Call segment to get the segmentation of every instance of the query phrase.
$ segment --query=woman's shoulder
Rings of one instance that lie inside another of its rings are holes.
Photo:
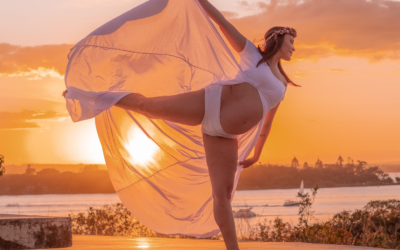
[[[248,39],[246,39],[246,43],[244,48],[241,52],[237,53],[241,56],[243,56],[251,54],[257,54],[261,56],[259,51],[257,47],[255,46],[253,42],[252,42]]]
[[[252,42],[247,39],[246,42],[245,49],[244,47],[243,51],[239,52],[240,60],[240,64],[244,70],[247,70],[251,68],[255,68],[258,63],[262,58],[262,57],[258,49]]]

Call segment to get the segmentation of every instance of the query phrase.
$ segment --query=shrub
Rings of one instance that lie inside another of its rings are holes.
[[[72,234],[91,235],[121,236],[137,237],[141,236],[143,237],[156,236],[156,233],[146,227],[137,220],[120,202],[115,205],[106,205],[98,209],[90,207],[87,214],[81,213],[74,215],[70,215],[72,222]]]

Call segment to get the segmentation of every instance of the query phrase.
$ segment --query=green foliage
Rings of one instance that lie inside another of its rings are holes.
[[[290,242],[294,241],[292,233],[294,229],[291,224],[287,223],[284,223],[281,218],[277,217],[274,221],[275,222],[270,221],[268,222],[265,218],[263,223],[258,223],[257,225],[258,229],[258,233],[254,234],[254,233],[249,235],[255,235],[255,237],[253,238],[247,238],[247,240],[253,240],[269,242]]]
[[[265,219],[263,223],[258,223],[256,229],[252,229],[257,232],[249,235],[256,235],[248,240],[291,242],[301,242],[327,244],[334,244],[351,245],[395,249],[400,249],[400,200],[392,200],[383,201],[379,200],[371,201],[361,210],[357,210],[352,213],[349,211],[343,211],[337,214],[329,221],[322,223],[318,223],[311,225],[307,223],[299,223],[299,226],[293,227],[288,223],[283,223],[281,219],[276,218],[273,225]],[[313,194],[318,190],[314,189]]]
[[[307,193],[304,194],[298,193],[297,197],[300,198],[299,211],[298,215],[300,216],[299,219],[299,226],[303,226],[308,227],[308,223],[313,217],[314,211],[310,209],[312,209],[312,205],[315,199],[315,197],[319,188],[318,185],[312,189],[312,194],[311,196]]]
[[[143,237],[156,236],[156,233],[152,231],[139,222],[120,202],[115,205],[110,206],[106,205],[101,208],[97,209],[90,207],[87,214],[81,213],[77,215],[70,215],[72,222],[72,234],[91,235],[120,236],[139,237]]]
[[[298,168],[299,167],[299,163],[296,157],[294,157],[292,161],[291,167]]]
[[[2,176],[5,172],[5,167],[3,166],[4,160],[4,156],[2,155],[0,155],[0,176]]]
[[[316,164],[315,162],[315,167],[321,169],[324,167],[323,163],[318,157]]]
[[[72,234],[89,235],[115,236],[136,237],[152,237],[181,238],[194,238],[194,237],[182,235],[177,236],[175,235],[166,235],[157,233],[151,230],[138,221],[127,209],[122,203],[118,203],[115,205],[105,205],[98,209],[90,207],[87,213],[80,213],[76,215],[70,214],[72,225]],[[212,237],[208,239],[218,239],[218,237]]]
[[[285,188],[297,188],[302,179],[307,186],[311,188],[318,184],[321,187],[333,187],[356,186],[389,185],[394,184],[393,180],[377,166],[367,167],[365,161],[359,161],[355,164],[353,160],[349,158],[345,164],[340,156],[336,164],[323,164],[319,158],[314,167],[304,163],[302,168],[296,167],[289,167],[274,165],[258,164],[244,170],[241,175],[237,188],[239,190],[266,189]],[[298,166],[295,160],[293,166]]]
[[[83,171],[82,173],[62,172],[61,173],[55,169],[48,168],[37,171],[29,165],[28,165],[24,174],[8,174],[2,177],[0,184],[0,195],[13,195],[36,194],[71,194],[94,193],[115,193],[115,191],[110,180],[108,172],[104,170],[88,171]]]
[[[30,164],[28,164],[25,172],[26,175],[34,175],[36,173],[36,169],[32,168]]]
[[[378,200],[369,202],[362,210],[357,210],[352,213],[349,211],[343,211],[337,214],[329,221],[322,223],[310,224],[306,217],[310,218],[310,210],[318,189],[316,186],[312,191],[311,195],[304,195],[304,205],[299,210],[299,216],[304,215],[304,221],[297,226],[283,222],[281,218],[277,217],[274,221],[268,221],[264,218],[264,222],[256,224],[256,227],[246,227],[248,237],[242,237],[243,240],[250,240],[270,242],[301,242],[325,244],[337,244],[363,246],[396,249],[400,249],[400,200],[390,200],[382,201]],[[81,213],[77,215],[70,215],[72,219],[72,234],[140,237],[149,237],[153,236],[162,237],[177,237],[158,234],[152,231],[139,222],[120,202],[115,205],[109,206],[106,205],[99,209],[89,208],[87,214]],[[213,237],[215,240],[219,237]]]

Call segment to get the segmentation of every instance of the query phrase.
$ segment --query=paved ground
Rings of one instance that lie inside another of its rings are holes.
[[[223,241],[213,240],[182,239],[160,238],[133,238],[102,236],[87,236],[73,235],[73,246],[70,248],[59,248],[57,249],[74,250],[84,250],[88,249],[105,250],[136,249],[161,250],[223,250],[225,249]],[[299,243],[279,243],[257,242],[240,242],[239,245],[241,250],[254,250],[258,249],[279,250],[369,250],[377,248],[360,247],[335,245]]]

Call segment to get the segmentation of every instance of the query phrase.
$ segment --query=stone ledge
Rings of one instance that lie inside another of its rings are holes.
[[[72,247],[71,217],[55,217],[35,216],[13,215],[0,215],[0,250],[17,249],[40,249],[53,248]]]
[[[182,239],[147,237],[130,238],[118,236],[99,236],[73,235],[74,246],[64,250],[226,250],[224,242],[221,240],[195,239]],[[321,244],[317,244],[293,242],[270,242],[240,241],[239,246],[241,250],[379,250],[376,248],[343,245]]]

